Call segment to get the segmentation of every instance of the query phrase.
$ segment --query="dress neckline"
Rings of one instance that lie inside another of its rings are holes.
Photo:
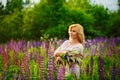
[[[82,43],[71,44],[70,39],[69,42],[70,46],[75,46],[80,44]]]

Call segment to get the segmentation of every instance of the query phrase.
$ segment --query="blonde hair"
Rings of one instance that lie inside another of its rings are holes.
[[[70,32],[73,27],[76,28],[76,32],[78,33],[78,38],[79,42],[83,45],[84,48],[85,43],[85,39],[83,26],[79,24],[73,24],[69,26],[68,33]],[[70,39],[70,38],[69,37],[69,39]]]

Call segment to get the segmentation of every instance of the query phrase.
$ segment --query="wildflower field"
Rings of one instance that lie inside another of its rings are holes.
[[[71,76],[66,78],[65,75],[65,66],[63,65],[58,65],[55,61],[54,57],[53,56],[54,50],[65,40],[58,40],[38,41],[28,41],[20,40],[16,41],[12,40],[8,42],[8,43],[0,45],[0,80],[73,80],[73,77]],[[81,74],[79,78],[79,80],[119,80],[120,78],[120,38],[97,38],[90,40],[86,40],[86,43],[84,51],[84,57],[81,61],[81,66],[80,64],[81,70]]]

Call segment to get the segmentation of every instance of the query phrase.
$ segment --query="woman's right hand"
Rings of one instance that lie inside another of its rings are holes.
[[[62,58],[58,56],[57,58],[56,56],[56,61],[58,64],[62,64]]]

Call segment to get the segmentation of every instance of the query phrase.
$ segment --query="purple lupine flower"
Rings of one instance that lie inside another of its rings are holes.
[[[23,45],[22,41],[18,41],[20,42],[15,42],[13,46],[13,49],[15,53],[17,53],[21,51]]]
[[[116,39],[116,44],[120,44],[120,37],[119,37],[117,38]]]
[[[61,67],[59,65],[57,75],[57,80],[62,80],[61,77]]]
[[[53,69],[54,65],[53,67],[54,62],[53,64],[53,58],[49,56],[48,57],[48,78],[49,80],[53,80]]]
[[[15,45],[15,41],[13,40],[11,40],[7,45],[7,46],[10,50],[13,49],[14,43]]]
[[[2,76],[1,80],[5,80],[6,75],[6,71],[4,71],[2,72]]]
[[[99,80],[104,80],[105,79],[104,74],[104,61],[102,57],[100,55],[98,58],[98,72]]]
[[[2,45],[0,45],[0,54],[3,53],[4,49]]]
[[[109,47],[106,52],[106,56],[112,56],[112,51]]]
[[[91,44],[91,40],[86,40],[86,42],[85,47],[88,48],[90,47],[92,43]]]
[[[93,64],[94,66],[93,56],[91,56],[90,63],[90,75],[91,79],[93,79],[92,74],[93,76]]]
[[[112,69],[112,80],[116,80],[116,63],[114,62]]]
[[[118,76],[120,76],[120,68],[117,69]]]
[[[98,52],[99,55],[101,53],[100,48],[101,47],[99,42],[97,46]]]
[[[54,44],[51,40],[51,42],[49,42],[49,46],[48,55],[48,76],[49,80],[53,80],[53,67],[54,69],[53,63],[54,65],[53,59],[54,47],[53,43]]]
[[[18,76],[17,77],[17,73],[14,73],[13,78],[13,80],[17,80]]]
[[[32,42],[28,41],[26,45],[27,50],[32,47],[33,47]]]
[[[25,70],[24,66],[22,64],[20,67],[21,72],[22,72],[20,76],[20,80],[24,80],[24,76],[23,76],[25,72],[24,70]]]
[[[41,48],[42,46],[44,50],[45,48],[45,41],[44,41],[42,42],[41,43]]]
[[[55,47],[54,49],[54,44],[55,43],[51,42],[49,44],[48,56],[51,56],[52,58],[54,51]]]
[[[37,61],[37,56],[38,56],[36,52],[34,52],[34,60]]]
[[[94,55],[96,50],[96,46],[94,45],[90,47],[90,52],[92,56]]]
[[[40,62],[41,64],[40,58],[40,54],[38,52],[38,59],[37,57],[38,61],[38,65],[40,68]]]
[[[64,64],[62,67],[62,74],[63,72],[62,76],[62,80],[65,80],[65,69],[66,71],[65,66]]]
[[[45,69],[44,64],[44,57],[42,55],[40,59],[42,60],[40,60],[41,62],[40,67],[41,75],[41,79],[44,80],[45,80],[45,76],[44,75],[45,71],[44,73]]]
[[[27,56],[25,55],[23,59],[22,63],[20,67],[21,67],[21,71],[23,75],[26,74],[26,79],[29,79],[30,78],[29,74],[30,75],[29,62]]]
[[[29,62],[26,56],[26,67],[25,65],[26,69],[26,79],[28,80],[30,77],[30,71],[29,66]]]
[[[30,71],[28,63],[26,66],[27,67],[26,70],[26,78],[27,80],[30,79]]]
[[[46,41],[45,48],[46,49],[46,53],[48,53],[49,47],[49,41]]]
[[[26,54],[23,58],[22,63],[20,67],[21,73],[22,71],[22,75],[23,75],[28,72],[29,73],[27,69],[29,69],[27,61],[27,57]],[[27,74],[27,76],[28,76],[28,75]]]
[[[57,65],[57,80],[65,80],[65,65],[59,65],[61,64]]]
[[[87,64],[86,70],[86,74],[89,74],[89,64]]]
[[[38,41],[34,41],[32,45],[34,46],[32,47],[38,47],[42,44]]]
[[[18,80],[24,80],[24,76],[22,75],[21,74]]]

